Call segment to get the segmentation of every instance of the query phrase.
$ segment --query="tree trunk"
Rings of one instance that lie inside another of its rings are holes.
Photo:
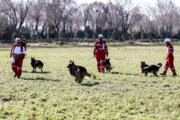
[[[108,42],[110,42],[110,31],[109,33],[110,29],[108,27],[108,37],[107,35],[108,39]]]

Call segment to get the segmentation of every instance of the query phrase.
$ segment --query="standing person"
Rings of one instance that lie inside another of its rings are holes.
[[[20,38],[16,38],[15,41],[15,42],[12,46],[10,53],[10,57],[12,58],[12,56],[15,60],[14,64],[13,62],[12,65],[12,69],[15,74],[14,77],[20,78],[22,73],[22,69],[23,59],[25,58],[26,52],[26,43],[21,40]]]
[[[174,76],[178,75],[176,73],[176,71],[174,67],[174,58],[173,54],[174,50],[173,45],[171,43],[171,39],[167,38],[166,37],[165,41],[167,48],[168,51],[166,61],[166,65],[165,65],[163,73],[160,74],[162,75],[166,75],[168,68],[170,67],[171,70],[173,74],[173,76]]]
[[[108,57],[108,49],[106,43],[103,39],[103,35],[101,34],[99,34],[98,38],[100,39],[98,40],[97,40],[94,46],[94,57],[96,57],[97,62],[98,72],[104,72],[105,66],[104,68],[104,64],[106,56]]]

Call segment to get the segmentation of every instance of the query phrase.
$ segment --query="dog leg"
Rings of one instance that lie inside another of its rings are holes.
[[[79,83],[78,78],[76,76],[75,80],[78,84]]]
[[[82,77],[80,73],[77,73],[76,76],[76,80],[74,80],[78,83],[81,83],[82,81]]]
[[[158,77],[157,72],[153,72],[153,74],[157,77]]]
[[[84,78],[80,78],[79,81],[79,83],[81,83],[83,79]]]
[[[84,75],[80,75],[80,80],[79,78],[80,84],[82,82],[84,77],[86,77]]]
[[[83,77],[78,77],[78,83],[81,83],[83,79]]]
[[[39,68],[41,71],[42,72],[43,72],[42,67],[39,67]]]
[[[148,74],[148,72],[146,72],[145,75],[146,77]]]

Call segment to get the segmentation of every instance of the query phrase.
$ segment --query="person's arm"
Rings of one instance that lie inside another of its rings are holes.
[[[14,57],[14,53],[13,52],[15,45],[13,44],[11,49],[10,52],[10,57]]]
[[[108,51],[108,48],[106,42],[104,42],[105,46],[105,53],[108,58],[108,53],[109,55]]]
[[[169,54],[173,54],[173,50],[174,52],[173,48],[169,48],[168,51]]]
[[[23,46],[21,57],[21,59],[24,59],[26,55],[26,48],[27,47]]]
[[[93,51],[94,57],[96,57],[96,55],[97,45],[96,47],[97,41],[94,46],[94,53]]]
[[[168,51],[167,58],[169,58],[169,56],[172,56],[174,51],[173,47],[168,47]]]

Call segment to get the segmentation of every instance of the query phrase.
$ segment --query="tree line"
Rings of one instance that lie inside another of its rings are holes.
[[[158,42],[163,41],[164,38],[168,37],[172,39],[180,39],[180,7],[176,6],[175,2],[171,0],[157,0],[156,4],[154,5],[141,6],[135,3],[131,0],[117,0],[114,2],[102,3],[104,2],[94,2],[89,4],[85,3],[80,5],[74,0],[0,0],[0,42],[11,42],[16,37],[20,37],[27,40],[32,41],[30,40],[46,41],[57,40],[55,41],[67,40],[72,41],[77,38],[86,38],[87,42],[92,39],[96,39],[98,34],[102,33],[108,41],[117,41],[121,42],[129,40],[135,41],[138,40],[143,41]]]

